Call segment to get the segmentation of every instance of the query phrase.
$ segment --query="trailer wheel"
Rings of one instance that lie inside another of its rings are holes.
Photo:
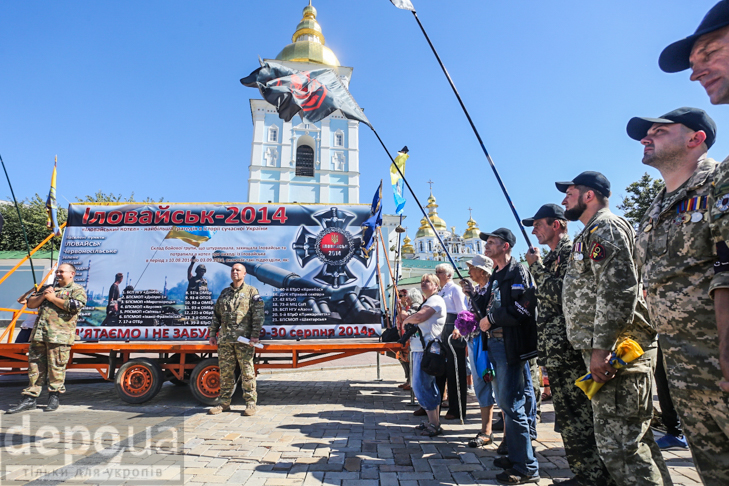
[[[147,358],[139,358],[130,360],[122,365],[116,375],[115,386],[118,396],[124,401],[128,403],[138,404],[143,403],[153,398],[160,390],[164,381],[164,376],[160,365],[154,360]]]
[[[220,371],[217,358],[208,358],[199,362],[193,370],[190,379],[190,384],[192,392],[195,398],[202,403],[209,406],[217,405],[219,400],[220,386]]]

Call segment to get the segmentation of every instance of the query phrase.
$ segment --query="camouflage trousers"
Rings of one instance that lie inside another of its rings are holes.
[[[681,418],[684,428],[684,433],[689,443],[695,466],[705,486],[729,485],[729,394],[720,391],[698,390],[684,390],[671,388],[670,392],[675,406]]]
[[[65,381],[66,367],[70,357],[71,345],[31,341],[29,348],[29,365],[28,369],[29,385],[21,394],[33,397],[37,397],[41,394],[43,386],[47,382],[49,392],[54,392],[65,393]]]
[[[243,393],[243,397],[246,404],[251,403],[256,404],[257,400],[255,373],[253,362],[255,351],[254,347],[241,344],[229,343],[218,343],[218,358],[220,370],[221,385],[220,386],[220,405],[230,405],[235,383],[235,375],[236,365],[239,364],[241,371],[241,386]]]
[[[637,485],[669,486],[673,484],[660,450],[655,441],[650,426],[653,410],[652,398],[653,376],[657,352],[656,348],[646,350],[644,355],[618,371],[615,377],[607,382],[592,399],[595,438],[600,456],[614,481],[618,486]],[[583,358],[589,368],[592,350],[583,350]]]
[[[571,470],[582,483],[597,486],[615,486],[601,458],[596,444],[593,419],[593,411],[590,401],[582,390],[575,386],[575,381],[588,372],[578,351],[573,351],[573,356],[563,356],[559,366],[547,366],[555,414],[555,420],[562,436],[567,460]]]

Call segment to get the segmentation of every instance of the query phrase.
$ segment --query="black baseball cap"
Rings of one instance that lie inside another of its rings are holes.
[[[531,227],[534,225],[535,220],[546,218],[552,218],[562,220],[566,220],[563,207],[556,204],[546,204],[540,207],[540,208],[534,216],[530,218],[523,219],[522,222],[524,226]]]
[[[729,0],[722,0],[710,9],[693,34],[666,47],[659,56],[659,66],[664,72],[671,73],[679,72],[690,68],[689,59],[693,46],[697,39],[703,35],[714,31],[729,25]]]
[[[489,233],[481,232],[479,236],[482,240],[486,241],[491,236],[499,238],[507,242],[513,248],[516,242],[516,238],[510,230],[506,228],[499,228]]]
[[[697,108],[687,107],[683,107],[674,110],[658,118],[633,117],[627,124],[627,133],[633,139],[639,141],[644,138],[651,127],[654,123],[665,124],[672,124],[676,123],[681,124],[694,131],[704,131],[706,135],[706,144],[709,149],[714,144],[716,136],[716,124],[708,115],[705,111]]]
[[[596,190],[606,197],[610,197],[611,193],[610,188],[610,183],[606,177],[602,173],[594,171],[586,171],[577,176],[572,181],[558,182],[555,183],[558,190],[563,193],[566,193],[569,187],[575,185],[581,185]]]

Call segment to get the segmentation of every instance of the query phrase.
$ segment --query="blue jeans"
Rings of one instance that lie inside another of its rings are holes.
[[[440,405],[441,397],[440,393],[436,385],[436,378],[422,371],[421,364],[424,352],[411,352],[412,368],[411,385],[414,393],[421,407],[427,411],[433,411]]]
[[[469,368],[473,377],[474,389],[480,408],[491,406],[495,404],[492,382],[486,383],[480,375],[479,377],[476,367],[474,346],[475,344],[473,339],[467,340],[468,350]]]
[[[503,338],[489,338],[488,343],[489,358],[495,369],[495,380],[493,381],[497,403],[505,415],[504,431],[509,453],[508,458],[514,464],[513,468],[520,473],[529,476],[538,475],[538,462],[535,457],[531,442],[528,419],[525,409],[526,399],[526,384],[532,385],[525,380],[525,361],[521,361],[515,364],[507,364],[506,353]]]
[[[529,363],[527,360],[524,367],[525,369],[524,373],[525,385],[525,410],[529,427],[530,436],[532,440],[537,440],[537,413],[536,398],[534,394],[534,390]]]

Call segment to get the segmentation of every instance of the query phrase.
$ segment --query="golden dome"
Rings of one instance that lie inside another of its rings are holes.
[[[437,207],[436,200],[431,191],[431,193],[428,199],[428,205],[425,207],[429,209],[429,219],[432,221],[433,225],[437,231],[447,231],[447,226],[444,220],[439,217],[437,213]]]
[[[421,219],[421,225],[418,230],[416,234],[416,238],[429,237],[435,237],[435,234],[425,218]],[[436,222],[431,219],[434,224]]]
[[[340,66],[338,59],[331,50],[325,46],[325,39],[322,33],[322,29],[316,20],[317,10],[310,4],[303,9],[303,18],[299,24],[292,38],[292,43],[288,45],[277,55],[276,60],[317,63],[332,66]]]
[[[402,254],[405,255],[415,254],[415,250],[411,242],[410,237],[406,236],[403,241],[403,244],[401,250]]]
[[[463,236],[464,239],[480,238],[480,230],[477,225],[476,221],[471,218],[467,222],[467,228]]]

